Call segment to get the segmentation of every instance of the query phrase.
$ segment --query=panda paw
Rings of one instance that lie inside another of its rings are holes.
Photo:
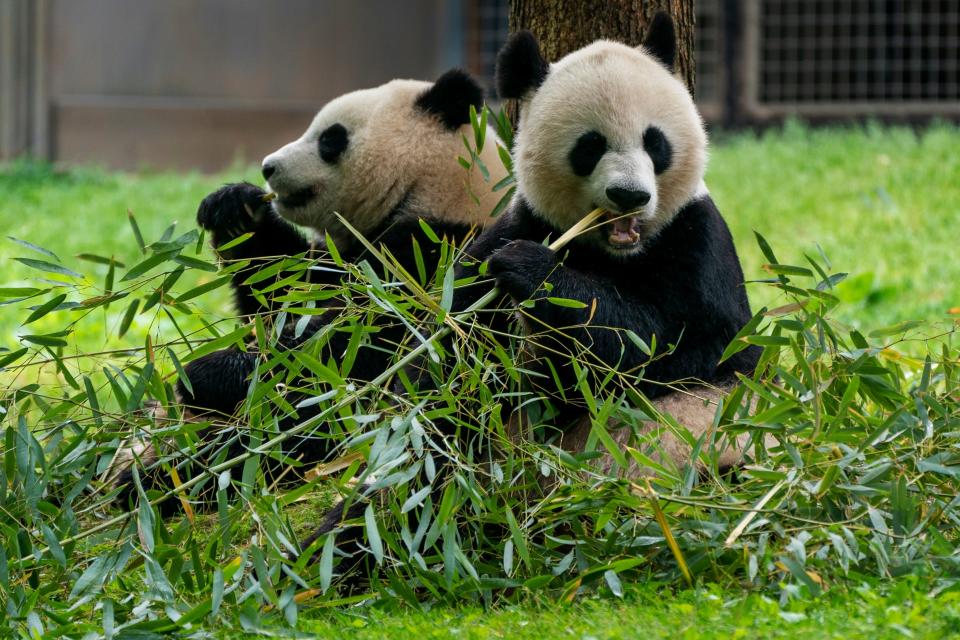
[[[265,200],[266,192],[258,186],[245,182],[226,185],[205,197],[200,203],[197,213],[197,222],[200,227],[214,233],[217,241],[221,243],[255,229],[268,213],[270,206]]]
[[[495,277],[498,287],[517,300],[528,300],[547,279],[556,266],[556,258],[554,252],[541,244],[526,240],[516,240],[506,245],[493,254],[489,260],[489,273]]]

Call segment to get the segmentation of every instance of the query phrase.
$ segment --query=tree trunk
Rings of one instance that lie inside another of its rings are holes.
[[[654,14],[661,9],[666,11],[673,17],[677,34],[677,72],[693,94],[695,78],[694,51],[694,0],[511,0],[509,26],[511,33],[524,29],[531,31],[539,41],[542,53],[551,62],[598,39],[616,40],[632,46],[639,45]]]

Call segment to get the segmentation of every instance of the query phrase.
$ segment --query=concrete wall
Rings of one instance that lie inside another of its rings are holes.
[[[28,147],[54,160],[129,169],[140,167],[219,170],[239,157],[253,161],[300,134],[318,108],[331,98],[349,90],[375,85],[396,77],[430,78],[462,61],[459,3],[443,0],[2,0],[17,12],[35,12],[35,37],[21,33],[17,39],[36,64],[30,82],[42,88],[31,93],[42,124]]]

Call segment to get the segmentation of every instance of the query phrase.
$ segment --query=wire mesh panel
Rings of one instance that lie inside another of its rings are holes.
[[[695,55],[697,68],[696,75],[696,98],[699,106],[708,120],[719,118],[722,113],[724,81],[722,0],[697,0],[695,7],[696,14]],[[469,69],[481,79],[487,89],[491,98],[495,97],[493,78],[497,54],[508,36],[509,0],[473,0],[467,4],[465,13],[467,24],[467,62]]]
[[[708,121],[721,118],[724,99],[723,95],[725,75],[723,31],[723,18],[721,0],[697,0],[695,7],[695,18],[696,22],[695,41],[696,81],[695,95],[698,106]]]
[[[494,78],[496,58],[508,35],[509,7],[509,0],[475,0],[469,4],[467,13],[468,47],[468,64],[470,69],[483,83],[491,99],[496,97]]]
[[[746,16],[748,74],[751,82],[749,99],[756,112],[770,114],[789,112],[814,115],[926,114],[960,112],[960,3],[956,0],[753,0]]]

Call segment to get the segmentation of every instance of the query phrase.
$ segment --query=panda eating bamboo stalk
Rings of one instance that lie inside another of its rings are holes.
[[[696,439],[711,433],[718,403],[739,375],[753,372],[760,350],[751,346],[720,362],[724,349],[751,317],[742,271],[730,232],[704,185],[708,138],[687,87],[673,74],[676,43],[672,20],[664,13],[655,16],[643,45],[637,48],[601,40],[548,65],[532,35],[524,31],[511,37],[498,58],[497,81],[500,97],[520,99],[520,118],[512,154],[518,187],[510,208],[465,249],[474,260],[459,269],[458,278],[474,281],[457,289],[452,310],[465,310],[495,287],[501,294],[498,313],[482,315],[491,336],[509,335],[518,314],[530,361],[525,366],[561,383],[550,398],[559,406],[560,445],[571,452],[583,452],[593,425],[590,414],[562,391],[576,386],[578,373],[570,355],[585,356],[602,368],[634,376],[633,384],[662,411],[671,413]],[[341,573],[351,570],[363,551],[361,515],[367,507],[362,500],[336,504],[302,548],[311,553],[328,534],[335,535],[339,553],[354,560],[341,563]],[[543,240],[558,237],[595,207],[607,211],[605,222],[572,240],[561,253],[548,249]],[[661,437],[661,452],[675,464],[694,463],[688,442],[666,431]],[[651,420],[638,429],[610,427],[614,440],[624,447],[661,426]],[[742,459],[743,437],[719,447],[719,465],[728,467]],[[649,472],[638,464],[618,469],[607,455],[596,461],[599,470],[629,477]],[[626,336],[628,330],[645,341],[654,335],[659,345],[673,345],[669,352],[653,359],[645,348]],[[581,303],[557,305],[550,300],[559,298]]]
[[[469,110],[483,110],[483,91],[474,79],[460,70],[450,70],[433,83],[397,79],[378,87],[350,92],[331,101],[319,111],[303,135],[265,158],[261,168],[269,190],[247,183],[228,184],[205,198],[198,207],[197,223],[210,234],[211,244],[225,264],[242,261],[250,263],[231,277],[236,308],[241,315],[276,314],[291,286],[281,286],[266,294],[257,293],[290,274],[282,273],[267,281],[252,276],[281,257],[307,254],[317,262],[309,271],[309,286],[314,290],[337,288],[347,283],[348,275],[332,263],[325,244],[330,237],[344,262],[373,261],[366,248],[340,220],[338,214],[375,246],[392,255],[403,270],[415,275],[421,266],[430,281],[444,250],[431,234],[458,245],[493,220],[489,215],[502,195],[491,188],[508,175],[498,156],[496,134],[490,127],[477,159],[489,171],[486,177],[476,165],[465,171],[456,159],[467,154],[462,140],[473,137]],[[255,368],[266,360],[253,346],[245,350],[230,348],[210,353],[186,364],[187,381],[178,380],[177,393],[186,420],[211,419],[215,425],[199,433],[198,450],[219,449],[218,438],[228,441],[226,459],[245,451],[249,438],[236,431],[244,416],[236,415],[247,396]],[[349,371],[338,371],[353,380],[368,381],[388,367],[407,331],[390,313],[376,317],[376,329],[362,345]],[[154,442],[135,440],[119,451],[108,475],[121,490],[118,500],[125,505],[135,493],[131,466],[139,463],[145,489],[169,486],[169,472],[157,467],[159,458]],[[305,328],[292,321],[282,328],[276,345],[282,350],[312,349],[310,341],[336,319],[342,299],[325,300],[327,311],[311,316]],[[326,430],[289,439],[282,453],[306,465],[323,460],[338,442]],[[353,334],[335,330],[315,357],[340,363]],[[281,430],[310,417],[311,407],[281,417]],[[287,394],[286,400],[293,405],[323,392],[313,388]],[[193,466],[178,472],[185,479],[205,466],[215,457],[207,453]],[[194,491],[189,500],[204,503],[214,496],[212,491]],[[170,462],[188,464],[193,452],[185,451]],[[162,506],[165,512],[176,508],[176,501],[167,500]],[[294,380],[288,387],[307,387],[305,380]],[[267,384],[268,374],[261,369],[261,384]],[[312,238],[293,225],[306,227]]]

